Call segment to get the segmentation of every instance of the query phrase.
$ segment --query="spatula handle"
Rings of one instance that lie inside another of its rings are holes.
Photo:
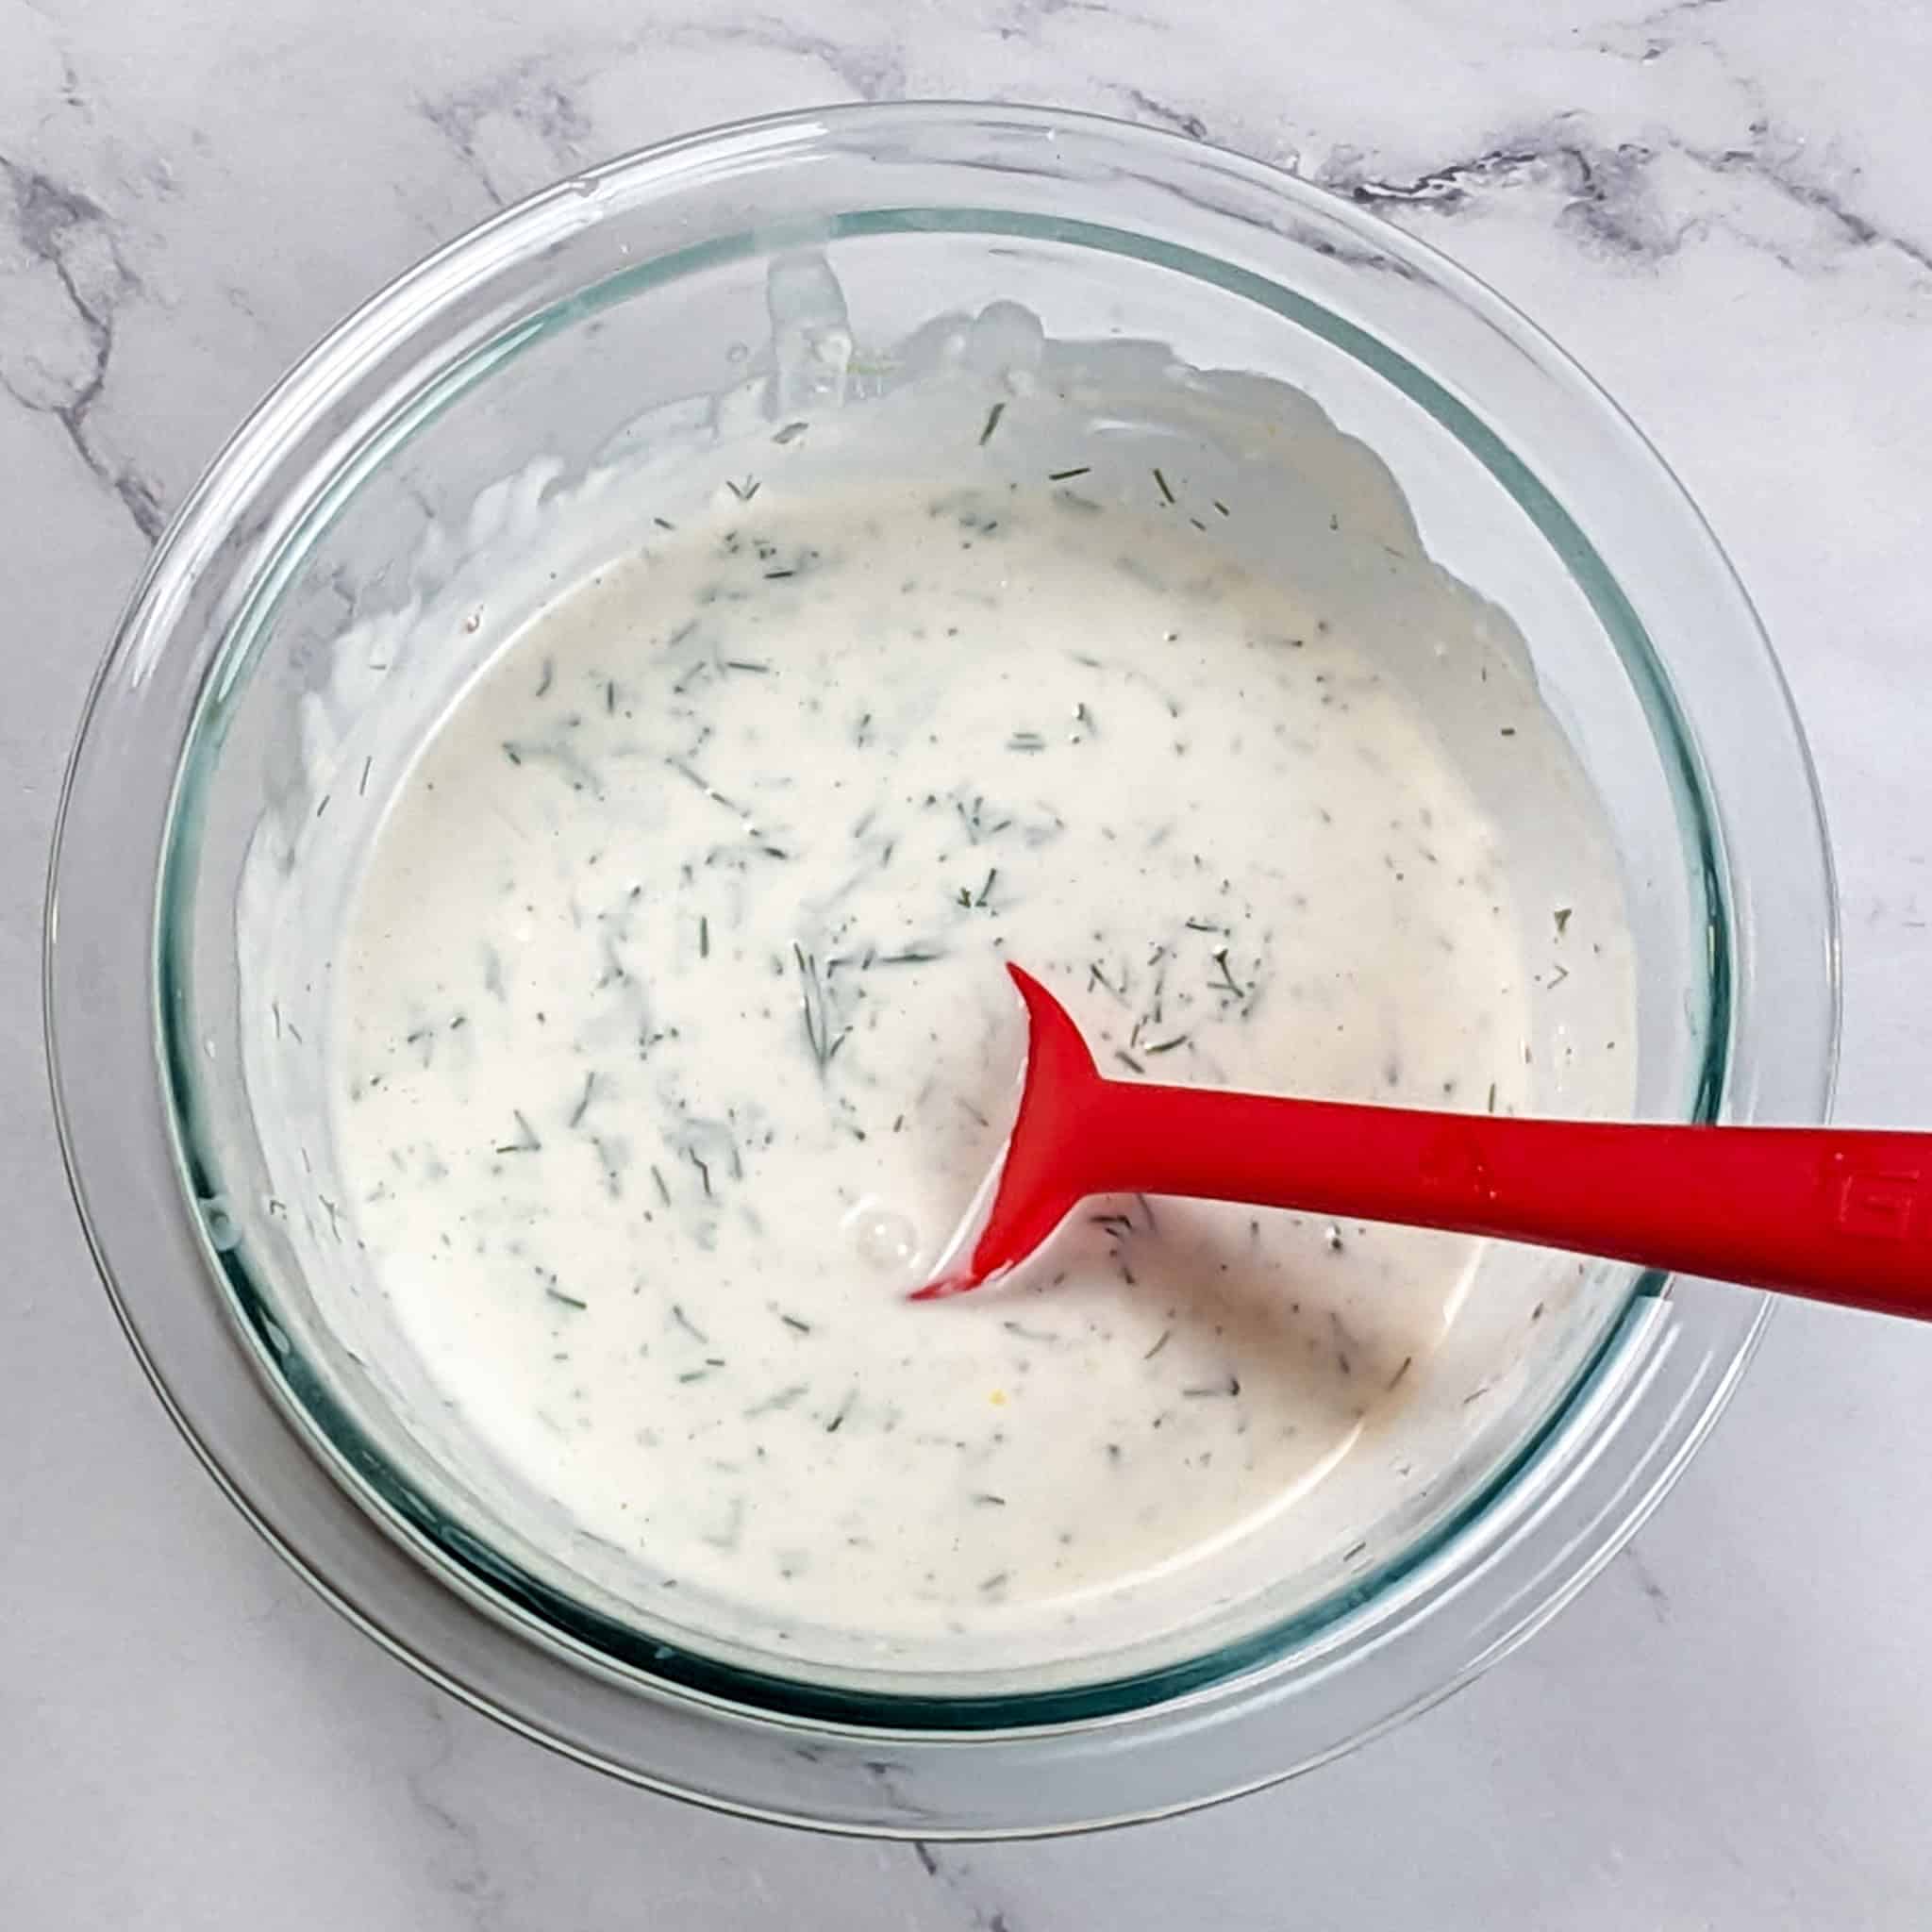
[[[1489,1117],[1278,1098],[1101,1079],[1084,1096],[1078,1158],[1087,1191],[1124,1190],[1241,1201],[1347,1219],[1387,1221],[1539,1243],[1675,1272],[1713,1276],[1857,1307],[1932,1319],[1932,1134],[1871,1130],[1641,1125]]]

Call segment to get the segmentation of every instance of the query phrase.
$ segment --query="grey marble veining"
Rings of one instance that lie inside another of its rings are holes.
[[[1566,1928],[1923,1926],[1932,1880],[1922,1806],[1932,1755],[1932,1680],[1917,1633],[1932,1582],[1932,1335],[1802,1309],[1783,1315],[1730,1420],[1635,1548],[1530,1648],[1429,1717],[1295,1786],[1175,1824],[1058,1844],[939,1850],[835,1843],[710,1817],[637,1794],[543,1754],[434,1693],[328,1613],[232,1516],[148,1396],[92,1276],[57,1168],[40,1068],[37,906],[60,765],[95,658],[152,539],[229,427],[329,323],[421,254],[560,173],[707,122],[824,100],[943,94],[1056,101],[1146,121],[1290,166],[1434,241],[1524,307],[1607,383],[1685,477],[1738,563],[1779,645],[1819,759],[1842,873],[1847,1022],[1840,1114],[1873,1123],[1932,1119],[1931,616],[1923,575],[1932,488],[1932,11],[1884,0],[1818,9],[1794,0],[1492,0],[1489,5],[1030,0],[909,8],[891,0],[425,1],[416,6],[0,0],[0,1226],[10,1260],[0,1316],[0,1927],[335,1926],[525,1932],[637,1926],[1017,1932],[1075,1926]]]
[[[84,468],[118,499],[144,540],[156,539],[165,521],[155,489],[131,464],[117,460],[102,448],[89,420],[106,383],[114,354],[116,319],[123,300],[140,291],[140,283],[121,258],[110,217],[98,202],[33,167],[0,158],[0,175],[11,203],[8,235],[22,302],[17,339],[0,345],[0,385],[16,405],[58,422]]]

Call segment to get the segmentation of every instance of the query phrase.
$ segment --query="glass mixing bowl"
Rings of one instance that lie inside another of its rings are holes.
[[[1041,1680],[801,1673],[638,1619],[525,1544],[393,1420],[397,1393],[334,1327],[285,1185],[289,1124],[260,1057],[297,1012],[260,1000],[248,956],[264,877],[288,879],[320,814],[372,828],[386,796],[358,734],[375,719],[405,755],[436,723],[391,701],[387,677],[425,613],[495,595],[491,561],[518,518],[595,531],[604,482],[883,393],[917,354],[971,359],[1015,331],[1287,384],[1373,451],[1407,498],[1430,555],[1521,625],[1531,671],[1608,824],[1639,970],[1634,1104],[1647,1117],[1800,1122],[1823,1117],[1836,1043],[1835,900],[1815,785],[1775,663],[1725,558],[1656,454],[1577,370],[1504,303],[1432,252],[1336,199],[1248,160],[1150,130],[1051,111],[923,104],[790,115],[681,141],[574,178],[508,211],[410,272],[310,353],[219,457],[158,548],[94,689],[63,801],[47,917],[48,1047],[67,1165],[91,1242],[131,1340],[177,1424],[241,1509],[330,1601],[431,1679],[535,1738],[631,1780],[751,1814],[854,1831],[931,1838],[1049,1831],[1163,1814],[1305,1770],[1446,1693],[1537,1627],[1602,1567],[1670,1484],[1725,1401],[1763,1323],[1763,1297],[1707,1283],[1594,1269],[1573,1333],[1364,1562],[1204,1645]],[[443,645],[445,699],[494,641],[455,622]]]

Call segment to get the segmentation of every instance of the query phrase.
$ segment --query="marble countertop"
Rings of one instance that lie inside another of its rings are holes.
[[[1846,0],[1824,15],[1797,0],[1362,0],[1353,7],[1088,0],[419,0],[415,2],[0,0],[0,1924],[38,1932],[330,1925],[498,1932],[686,1926],[1040,1932],[1040,1928],[1711,1928],[1923,1926],[1932,1888],[1932,1669],[1919,1633],[1932,1591],[1932,1332],[1797,1308],[1782,1315],[1730,1418],[1652,1526],[1548,1632],[1451,1704],[1317,1775],[1187,1821],[1068,1842],[941,1852],[821,1840],[714,1817],[631,1791],[553,1757],[442,1698],[329,1613],[230,1512],[148,1394],[92,1276],[58,1170],[44,1095],[38,1008],[39,895],[60,766],[94,662],[152,538],[229,428],[324,326],[410,261],[500,205],[580,164],[716,120],[836,98],[951,94],[1057,101],[1179,127],[1341,186],[1489,278],[1581,358],[1655,438],[1712,519],[1776,639],[1820,763],[1842,874],[1846,1011],[1841,1117],[1882,1124],[1932,1116],[1932,783],[1925,558],[1932,512],[1932,11],[1893,0]]]

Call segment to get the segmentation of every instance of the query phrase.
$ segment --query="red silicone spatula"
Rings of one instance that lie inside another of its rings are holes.
[[[1021,1263],[1086,1196],[1126,1191],[1215,1199],[1523,1241],[1890,1313],[1932,1318],[1932,1134],[1837,1129],[1679,1126],[1563,1122],[1349,1105],[1104,1078],[1068,1013],[1037,979],[1009,966],[1028,1011],[1028,1049],[1019,1113],[983,1219],[973,1218],[920,1300],[964,1292]]]

